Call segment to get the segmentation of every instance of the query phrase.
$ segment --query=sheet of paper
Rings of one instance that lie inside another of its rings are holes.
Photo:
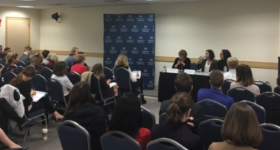
[[[140,76],[136,78],[139,79],[141,78],[141,71],[132,71],[132,75],[135,76],[136,76],[137,72],[139,75]]]
[[[111,89],[113,87],[118,84],[116,82],[111,82],[109,85]]]
[[[36,95],[33,96],[32,99],[33,97],[33,102],[38,102],[41,98],[45,96],[46,92],[36,91]]]

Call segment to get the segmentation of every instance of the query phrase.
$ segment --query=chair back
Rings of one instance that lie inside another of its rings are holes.
[[[37,91],[47,92],[48,91],[47,89],[47,85],[46,80],[42,75],[38,74],[37,73],[34,77],[33,76],[31,80],[32,82],[33,88]]]
[[[49,95],[50,93],[51,100],[57,104],[62,104],[66,105],[64,107],[68,106],[67,105],[67,103],[66,103],[64,95],[62,86],[59,81],[58,81],[54,79],[51,79],[47,80],[47,86],[49,90]]]
[[[47,80],[49,80],[51,77],[53,73],[53,72],[50,68],[46,67],[45,67],[41,70],[40,74]]]
[[[191,68],[189,69],[196,70],[197,64],[198,63],[192,62],[191,63]]]
[[[4,80],[4,84],[9,84],[11,80],[15,78],[17,75],[15,73],[8,71],[10,72],[5,73],[4,77],[3,75]]]
[[[274,90],[275,93],[280,94],[280,88],[279,87],[275,87]]]
[[[224,121],[219,119],[211,119],[204,121],[199,124],[199,130],[198,130],[201,137],[202,137],[204,148],[208,150],[208,147],[214,142],[220,142],[224,141],[221,136],[221,131],[222,125]]]
[[[25,67],[26,66],[25,62],[21,61],[23,60],[18,60],[18,63],[15,65]]]
[[[243,87],[238,87],[230,89],[229,89],[227,93],[227,95],[233,98],[235,102],[240,102],[238,101],[246,100],[250,101],[255,102],[255,94],[251,91]]]
[[[17,74],[18,74],[25,68],[23,66],[17,66]]]
[[[131,137],[128,135],[122,132],[118,131],[110,131],[101,136],[101,145],[103,150],[141,150],[141,147],[139,143]]]
[[[149,129],[151,131],[153,126],[155,123],[155,117],[153,113],[151,113],[151,111],[146,108],[142,106],[141,107],[141,111],[143,124],[142,127],[145,128]]]
[[[87,130],[83,127],[74,121],[66,120],[59,125],[57,129],[61,145],[64,150],[91,150],[91,139],[89,134]]]
[[[207,99],[205,100],[203,100],[196,103],[201,106],[202,107],[203,107],[205,114],[205,119],[217,118],[222,119],[226,116],[227,110],[226,106],[223,105],[213,100]]]
[[[171,139],[167,138],[158,138],[160,139],[156,139],[148,143],[147,148],[147,150],[189,150],[177,142]]]
[[[267,123],[263,123],[265,124],[260,124],[261,130],[262,130],[263,138],[262,142],[257,146],[255,147],[259,150],[278,150],[280,147],[280,141],[279,143],[280,135],[280,127],[276,125]]]
[[[222,86],[222,90],[223,94],[227,95],[227,91],[230,89],[230,85],[233,81],[234,83],[234,80],[228,79],[226,80],[224,80],[224,84]]]
[[[120,89],[124,92],[132,92],[132,90],[130,78],[130,74],[126,68],[120,67],[121,68],[117,68],[114,73],[116,82],[117,82],[117,85],[119,86],[119,90]]]
[[[71,70],[72,69],[68,66],[66,66],[66,71],[68,74]]]
[[[113,80],[113,74],[112,70],[107,67],[104,67],[104,71],[105,77],[106,80],[110,79]]]
[[[257,81],[256,80],[254,84],[258,86],[260,90],[260,93],[268,92],[272,92],[272,88],[270,84],[268,83],[270,82]]]
[[[96,97],[101,98],[103,101],[103,97],[100,89],[100,82],[98,77],[94,74],[92,74],[91,81],[91,92],[92,94],[96,94]]]
[[[72,71],[68,73],[67,72],[67,76],[73,85],[74,85],[79,82],[81,81],[81,77],[77,72],[73,71]]]
[[[159,117],[159,124],[160,124],[164,123],[167,119],[167,117],[166,113],[162,113]]]
[[[250,105],[255,112],[257,116],[259,123],[260,124],[265,123],[266,121],[266,113],[265,109],[261,106],[257,104],[250,101],[242,100],[244,101],[240,101],[245,103],[249,105]]]

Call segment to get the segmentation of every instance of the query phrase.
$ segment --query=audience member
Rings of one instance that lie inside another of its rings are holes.
[[[107,114],[103,108],[94,104],[90,93],[90,86],[85,82],[78,82],[73,88],[70,96],[68,104],[66,108],[64,120],[72,120],[78,123],[82,126],[89,132],[91,140],[92,150],[101,150],[100,138],[106,131]]]
[[[126,68],[129,71],[130,75],[131,84],[132,90],[133,93],[137,93],[137,88],[140,87],[141,93],[142,104],[146,104],[146,100],[144,99],[143,88],[143,83],[142,79],[136,79],[140,76],[139,75],[137,72],[136,76],[132,74],[131,69],[130,69],[127,56],[124,54],[120,54],[117,59],[115,63],[114,72],[119,68],[124,67],[122,68]]]
[[[39,60],[38,70],[40,70],[44,68],[46,66],[42,65],[43,59],[43,55],[39,53],[38,53],[33,56],[36,56]]]
[[[9,71],[14,73],[17,74],[18,74],[17,68],[15,64],[17,64],[18,60],[18,54],[16,53],[11,52],[9,53],[8,53],[7,57],[6,64],[2,71],[2,76],[6,74],[5,73],[9,72]]]
[[[227,61],[229,71],[225,73],[224,74],[224,80],[230,79],[232,80],[236,80],[236,69],[238,65],[238,59],[234,57],[229,57]]]
[[[22,95],[25,97],[24,101],[25,114],[38,111],[38,110],[45,109],[45,110],[47,114],[49,113],[54,114],[55,117],[59,119],[63,119],[63,116],[58,113],[53,107],[53,105],[49,99],[47,95],[39,100],[38,102],[33,102],[32,96],[36,95],[36,91],[32,89],[32,84],[30,80],[35,75],[35,71],[33,67],[32,66],[28,66],[24,68],[22,72],[17,75],[10,83],[13,86],[17,87]]]
[[[188,93],[184,92],[177,92],[171,99],[171,103],[169,107],[168,108],[166,115],[167,115],[167,121],[163,123],[158,125],[154,125],[153,129],[152,130],[152,140],[158,139],[159,138],[163,138],[163,137],[172,139],[176,141],[188,149],[193,150],[202,150],[203,148],[202,141],[199,135],[195,134],[189,129],[189,125],[191,127],[195,126],[190,122],[188,122],[192,119],[189,117],[193,103],[193,101],[191,97]]]
[[[54,65],[53,74],[51,77],[53,79],[55,79],[59,81],[62,86],[64,95],[65,96],[65,100],[68,101],[69,97],[70,90],[73,88],[73,85],[69,79],[65,74],[66,74],[66,63],[64,61],[60,61],[58,62]]]
[[[23,148],[19,145],[18,145],[11,141],[3,131],[0,127],[0,141],[5,145],[8,147],[10,148],[8,149],[15,150],[26,150],[29,148]]]
[[[112,116],[110,126],[108,130],[111,131],[119,131],[123,132],[127,134],[133,138],[141,145],[142,149],[143,150],[145,150],[147,145],[151,140],[151,134],[150,130],[145,128],[141,128],[142,124],[142,118],[140,104],[138,97],[131,93],[125,93],[120,99],[116,106],[116,107]]]
[[[4,51],[1,53],[1,55],[2,61],[0,63],[3,65],[7,64],[6,63],[7,55],[8,53]]]
[[[197,65],[197,70],[202,69],[202,72],[210,72],[215,69],[218,69],[217,62],[214,58],[215,58],[215,55],[213,51],[211,50],[206,50],[205,54],[205,58],[207,59],[203,59],[200,57],[198,62]]]
[[[32,48],[30,46],[26,46],[24,49],[24,53],[20,58],[19,60],[23,61],[27,67],[30,63],[30,58],[29,58],[32,51]]]
[[[47,57],[48,63],[47,62],[46,67],[51,68],[49,69],[53,70],[54,66],[58,60],[58,58],[56,54],[57,53],[49,53]]]
[[[79,53],[79,49],[77,47],[73,47],[70,53],[70,56],[65,59],[66,65],[70,68],[74,65],[75,61],[74,60],[74,56],[78,54]]]
[[[256,146],[260,144],[262,140],[262,132],[260,128],[258,120],[254,110],[250,106],[245,103],[241,102],[240,102],[233,104],[231,108],[228,112],[224,120],[221,131],[221,135],[224,141],[222,142],[215,142],[210,145],[209,150],[254,150],[251,146]]]
[[[34,68],[36,74],[40,73],[39,72],[39,66],[41,63],[39,58],[35,55],[32,57],[31,56],[30,65],[31,66]]]
[[[42,53],[43,57],[43,61],[42,64],[47,65],[49,61],[48,62],[47,57],[50,52],[48,50],[44,50]]]
[[[197,98],[197,100],[198,102],[206,99],[210,99],[222,104],[227,107],[228,111],[229,110],[231,106],[234,102],[233,98],[232,98],[228,96],[223,94],[221,90],[222,85],[224,84],[223,73],[219,70],[213,70],[210,76],[210,80],[209,83],[211,86],[211,88],[210,89],[202,88],[198,91]]]
[[[225,49],[223,49],[220,54],[220,59],[217,64],[218,68],[220,71],[224,71],[224,67],[228,68],[227,69],[226,73],[228,70],[229,70],[227,61],[230,56],[231,58],[231,54],[229,50]]]
[[[74,60],[76,64],[71,67],[71,71],[74,71],[81,75],[83,73],[89,70],[88,69],[85,65],[84,67],[85,59],[85,58],[83,54],[78,54],[74,56]]]
[[[11,48],[9,47],[7,47],[3,50],[8,53],[11,52],[12,52]]]
[[[237,78],[236,81],[231,83],[230,88],[241,87],[243,87],[251,91],[256,95],[258,95],[260,94],[260,90],[258,86],[254,84],[254,80],[253,75],[251,69],[248,65],[242,64],[240,65],[238,65],[236,69]]]
[[[78,54],[83,54],[83,55],[85,58],[86,60],[86,55],[84,54],[85,53],[80,51]],[[88,67],[89,66],[85,63],[84,62],[84,66]]]
[[[179,58],[176,58],[174,63],[172,67],[172,68],[185,69],[190,69],[191,67],[191,60],[187,57],[187,53],[186,50],[180,50],[179,53]]]

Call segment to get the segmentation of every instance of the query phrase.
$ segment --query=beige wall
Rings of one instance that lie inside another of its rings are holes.
[[[0,45],[4,45],[2,46],[5,47],[5,35],[6,21],[6,17],[15,17],[30,18],[31,25],[30,26],[30,46],[34,49],[39,49],[40,47],[40,10],[32,9],[11,8],[7,7],[0,7],[0,17],[2,20],[1,26],[0,29]],[[23,48],[22,49],[23,51]]]

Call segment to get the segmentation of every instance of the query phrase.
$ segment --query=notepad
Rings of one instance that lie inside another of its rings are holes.
[[[33,96],[32,99],[33,97],[33,102],[37,102],[43,97],[46,95],[46,92],[36,91],[36,95]]]
[[[137,72],[139,75],[140,76],[136,78],[139,79],[141,78],[141,71],[132,71],[132,75],[135,76],[136,76]]]
[[[111,89],[113,87],[118,84],[116,82],[111,82],[109,85]]]

